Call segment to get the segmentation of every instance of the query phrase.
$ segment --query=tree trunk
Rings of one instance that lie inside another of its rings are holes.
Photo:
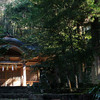
[[[100,34],[99,33],[100,23],[98,17],[96,17],[94,21],[91,25],[91,30],[92,28],[91,32],[92,30],[92,41],[93,47],[98,47],[100,40],[99,41]]]
[[[72,35],[70,31],[70,37],[69,35],[70,41],[71,50],[72,54],[72,58],[73,58],[71,62],[73,68],[73,72],[75,76],[75,85],[77,89],[78,87],[78,79],[76,73],[77,75],[76,70],[77,72],[76,68],[77,66],[75,62],[74,55],[74,49],[73,44]],[[74,76],[73,75],[73,77],[74,77]]]
[[[61,80],[58,74],[59,73],[59,69],[57,67],[55,70],[55,77],[57,84],[61,83]]]
[[[75,75],[76,87],[78,90],[78,79],[77,75]]]
[[[68,84],[70,91],[72,91],[72,87],[70,79],[68,77],[67,75],[67,78]]]

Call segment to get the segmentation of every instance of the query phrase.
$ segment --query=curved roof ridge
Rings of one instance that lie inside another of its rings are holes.
[[[6,36],[6,37],[3,38],[3,40],[6,40],[4,41],[9,42],[19,46],[25,44],[19,40],[15,38]]]
[[[36,46],[32,45],[28,45],[17,39],[11,36],[7,36],[2,39],[8,43],[10,43],[17,46],[21,47],[22,46],[28,49],[32,50],[36,50]]]

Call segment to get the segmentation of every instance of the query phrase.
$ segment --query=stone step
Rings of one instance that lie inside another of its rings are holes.
[[[0,100],[30,100],[27,98],[14,98],[16,99],[12,98],[14,99],[4,98],[0,98]]]
[[[27,93],[29,91],[27,90],[0,90],[0,93]]]
[[[28,90],[28,88],[24,87],[26,88],[16,87],[0,87],[0,93],[3,92],[15,92],[13,91],[18,92],[18,91],[21,92],[27,92]]]
[[[0,98],[28,98],[29,96],[29,94],[17,93],[0,93]]]
[[[0,98],[29,98],[29,96],[30,90],[26,87],[0,87]]]

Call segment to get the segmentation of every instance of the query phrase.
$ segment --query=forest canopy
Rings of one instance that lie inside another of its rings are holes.
[[[52,89],[52,84],[59,87],[59,83],[61,87],[66,87],[66,83],[71,89],[71,83],[72,83],[74,87],[78,88],[78,82],[81,83],[90,83],[91,81],[90,74],[92,65],[94,60],[94,56],[96,53],[94,49],[95,46],[96,48],[99,44],[100,39],[99,33],[100,35],[100,31],[97,29],[100,29],[100,1],[98,0],[16,0],[6,5],[5,4],[5,9],[2,18],[1,22],[3,23],[0,27],[0,34],[5,33],[9,33],[13,36],[30,45],[37,44],[38,44],[39,48],[38,55],[44,56],[48,56],[48,58],[45,62],[41,62],[41,66],[43,67],[44,71],[42,72],[48,81],[49,84]],[[55,85],[54,83],[55,80]]]

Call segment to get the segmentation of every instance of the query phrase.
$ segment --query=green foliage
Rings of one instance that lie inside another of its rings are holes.
[[[80,74],[79,68],[82,72],[82,66],[84,63],[86,72],[83,72],[83,78],[82,82],[87,82],[83,80],[90,75],[85,75],[88,71],[87,69],[91,66],[94,59],[93,60],[93,55],[94,53],[92,47],[92,37],[91,30],[92,29],[87,26],[91,24],[88,22],[94,22],[95,18],[99,16],[99,9],[100,9],[99,5],[100,3],[96,4],[94,0],[42,0],[14,0],[16,1],[8,5],[6,5],[6,8],[4,13],[4,17],[6,29],[9,33],[10,31],[12,35],[17,37],[23,41],[30,45],[38,44],[38,48],[39,48],[36,53],[37,53],[37,55],[41,54],[42,57],[47,56],[49,57],[45,63],[41,61],[41,65],[45,71],[46,78],[47,79],[51,86],[55,81],[56,86],[58,86],[58,84],[62,84],[62,87],[66,87],[67,77],[71,78],[71,82],[75,83],[75,76],[76,74],[79,78],[79,72]],[[34,52],[32,51],[28,51],[33,57]],[[27,58],[27,53],[26,56]]]
[[[88,66],[92,65],[93,57],[93,53],[91,43],[91,34],[90,34],[85,31],[79,32],[77,25],[82,26],[83,26],[85,19],[92,13],[92,9],[88,7],[88,5],[86,1],[85,0],[78,2],[78,0],[76,1],[65,1],[63,0],[63,2],[59,0],[48,0],[40,2],[38,7],[40,8],[41,12],[41,20],[43,20],[41,23],[43,27],[43,29],[39,38],[40,43],[43,47],[41,50],[42,54],[50,56],[52,56],[48,62],[44,65],[46,65],[52,68],[50,69],[55,71],[53,72],[56,73],[56,82],[58,77],[59,78],[61,82],[66,82],[67,76],[69,76],[74,83],[75,81],[74,75],[76,74],[77,76],[78,74],[77,68],[78,70],[80,66],[81,68],[82,63],[85,63],[87,67]],[[50,72],[49,70],[49,72],[47,71],[49,74]],[[84,28],[85,30],[85,27]],[[52,71],[51,72],[52,74]],[[62,74],[63,73],[65,74]]]
[[[4,27],[0,26],[0,34],[4,33],[3,32],[3,28]]]

